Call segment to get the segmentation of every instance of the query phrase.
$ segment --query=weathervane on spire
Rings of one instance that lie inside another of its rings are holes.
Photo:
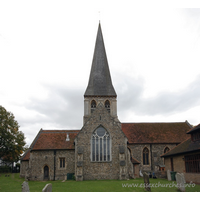
[[[99,14],[99,24],[100,22],[100,17],[101,19],[100,11],[98,12]]]

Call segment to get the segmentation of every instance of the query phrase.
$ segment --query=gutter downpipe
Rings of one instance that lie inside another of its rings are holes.
[[[54,179],[53,179],[55,182],[55,177],[56,165],[56,150],[54,150]]]

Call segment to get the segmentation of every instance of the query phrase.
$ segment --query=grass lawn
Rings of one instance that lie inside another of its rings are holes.
[[[73,180],[62,182],[61,180],[55,181],[29,181],[29,187],[31,192],[41,192],[44,187],[47,183],[52,183],[52,188],[53,192],[145,192],[143,185],[143,181],[142,177],[137,179],[125,180],[107,180],[83,181],[77,182]],[[0,174],[0,192],[21,192],[21,185],[25,179],[19,177],[19,174],[9,174],[9,177],[5,177],[5,174]],[[152,184],[151,191],[154,192],[177,192],[176,183],[172,181],[168,181],[165,179],[150,179],[150,183]],[[200,185],[194,185],[187,184],[186,192],[196,192],[194,191],[200,192]]]

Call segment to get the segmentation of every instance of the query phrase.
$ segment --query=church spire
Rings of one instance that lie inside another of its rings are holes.
[[[87,88],[84,95],[85,97],[94,96],[102,96],[115,97],[117,96],[113,86],[110,74],[107,58],[104,44],[102,32],[100,23],[99,21],[99,25],[97,34],[96,41],[93,58],[92,65],[91,69],[90,76]]]

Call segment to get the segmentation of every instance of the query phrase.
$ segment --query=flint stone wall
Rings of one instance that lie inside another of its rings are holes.
[[[164,165],[164,159],[160,157],[163,153],[164,155],[164,150],[167,146],[170,150],[171,149],[177,145],[175,144],[129,144],[128,146],[131,150],[132,156],[140,162],[139,168],[143,171],[155,171],[156,167],[156,166],[160,165]],[[146,146],[147,147],[149,151],[149,165],[143,165],[143,150]]]
[[[128,179],[128,172],[127,168],[128,164],[127,159],[127,139],[123,132],[122,133],[120,122],[115,118],[111,116],[109,112],[105,109],[103,105],[99,105],[95,110],[88,120],[87,120],[85,124],[77,136],[75,140],[75,159],[76,173],[75,171],[76,180],[83,180],[106,179]],[[91,162],[91,139],[93,132],[101,125],[106,129],[110,135],[111,139],[111,161],[105,162]],[[119,146],[124,146],[124,153],[120,155],[120,150]],[[78,154],[78,148],[83,148],[83,154]],[[81,160],[83,166],[78,165]],[[120,166],[120,161],[122,161],[123,166]]]
[[[29,166],[29,161],[21,161],[20,168],[20,176],[21,178],[25,178],[26,172],[26,170]]]
[[[116,97],[105,97],[107,98],[103,97],[85,97],[84,100],[84,125],[89,118],[90,118],[92,113],[91,112],[91,104],[92,100],[96,100],[95,101],[98,107],[98,104],[100,104],[104,105],[106,100],[109,100],[110,104],[110,112],[111,116],[117,119],[117,102]]]
[[[30,174],[28,175],[30,178],[30,180],[44,180],[44,167],[47,165],[49,168],[49,180],[54,180],[54,150],[50,150],[46,151],[32,151],[30,155],[30,160],[29,164]],[[64,180],[66,177],[68,172],[69,173],[75,173],[74,150],[56,150],[56,153],[55,158],[56,156],[55,163],[55,180]],[[60,158],[65,158],[65,166],[64,168],[60,168]]]

